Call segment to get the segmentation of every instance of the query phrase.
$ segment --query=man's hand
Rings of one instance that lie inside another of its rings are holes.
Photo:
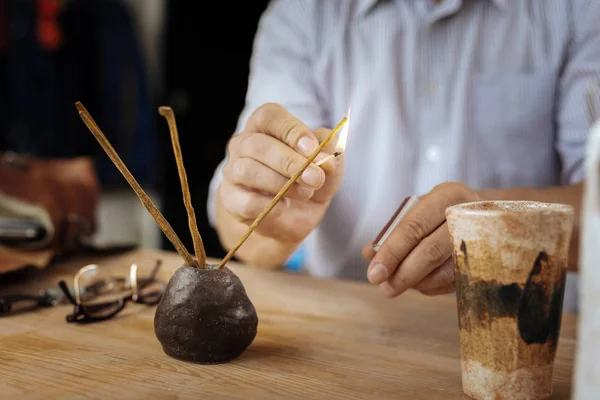
[[[330,133],[330,129],[318,129],[314,132],[278,104],[265,104],[256,110],[250,118],[243,132],[233,137],[229,144],[229,159],[223,171],[223,181],[220,186],[217,200],[225,212],[235,220],[246,225],[250,225],[286,183],[298,170],[323,139]],[[329,161],[319,167],[313,164],[306,169],[301,178],[261,223],[255,232],[262,236],[270,238],[282,243],[299,243],[318,225],[341,181],[343,163]],[[327,156],[326,152],[332,152],[335,146],[335,141],[331,141],[316,161]]]
[[[367,273],[369,281],[379,285],[386,297],[396,297],[412,287],[427,295],[447,294],[454,291],[454,271],[451,242],[445,218],[445,208],[456,204],[480,200],[479,195],[467,186],[459,183],[445,183],[437,186],[424,196],[402,220],[386,240],[377,253],[373,251],[370,244],[363,249],[363,255],[371,260]]]

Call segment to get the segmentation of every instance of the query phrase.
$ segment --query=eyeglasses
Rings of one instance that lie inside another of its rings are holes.
[[[3,296],[0,297],[0,316],[1,316],[11,313],[17,313],[29,311],[41,308],[53,307],[64,302],[65,295],[58,289],[45,289],[39,291],[38,294],[15,294]]]
[[[67,315],[66,320],[71,323],[90,322],[105,320],[113,317],[124,309],[127,302],[132,301],[139,304],[154,305],[159,302],[166,287],[165,283],[155,278],[162,262],[158,259],[147,278],[138,278],[138,264],[131,264],[128,278],[119,277],[115,278],[96,264],[90,264],[80,269],[74,277],[72,294],[65,281],[59,282],[59,286],[68,300],[75,306],[72,314]]]

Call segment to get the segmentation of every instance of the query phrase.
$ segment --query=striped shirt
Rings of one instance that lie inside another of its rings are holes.
[[[316,276],[366,279],[367,262],[361,255],[362,246],[373,239],[406,195],[423,194],[442,181],[461,181],[474,188],[537,187],[573,183],[584,179],[584,156],[588,128],[585,116],[584,92],[589,80],[600,75],[600,0],[278,0],[271,3],[261,19],[253,53],[246,104],[239,121],[238,133],[254,110],[265,102],[278,102],[311,127],[332,127],[352,108],[346,152],[344,179],[321,224],[306,240],[306,269]],[[215,224],[215,196],[225,159],[212,178],[208,207],[211,223]]]

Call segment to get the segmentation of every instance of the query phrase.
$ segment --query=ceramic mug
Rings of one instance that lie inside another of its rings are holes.
[[[573,208],[569,205],[523,201],[487,201],[455,205],[445,210],[453,247],[461,349],[462,383],[464,393],[475,399],[546,399],[551,397],[553,368],[560,328],[570,241],[573,227]]]

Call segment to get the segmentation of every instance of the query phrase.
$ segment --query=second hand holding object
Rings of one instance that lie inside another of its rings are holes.
[[[248,238],[260,223],[298,180],[302,174],[310,165],[326,146],[346,123],[349,119],[345,116],[325,139],[307,159],[300,169],[288,181],[279,192],[249,227],[243,236],[221,261],[217,268],[218,269],[222,268],[233,256],[235,253]]]

